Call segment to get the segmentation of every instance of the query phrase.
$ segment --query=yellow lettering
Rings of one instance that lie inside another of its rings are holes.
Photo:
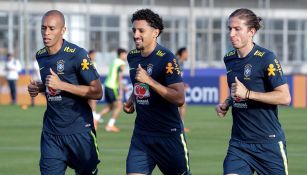
[[[235,50],[231,51],[230,52],[226,54],[226,58],[227,57],[231,56],[235,54]]]
[[[160,50],[155,54],[161,57],[165,55],[165,53],[164,53]]]
[[[74,53],[76,49],[74,48],[69,48],[68,46],[64,48],[64,51],[67,52]]]
[[[131,49],[130,54],[135,54],[140,53],[140,51],[136,49],[132,50]]]
[[[263,57],[265,53],[266,52],[261,52],[258,50],[253,54],[256,56]]]

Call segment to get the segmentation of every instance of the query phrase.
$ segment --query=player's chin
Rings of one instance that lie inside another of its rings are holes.
[[[137,44],[135,45],[137,50],[144,50],[144,49],[143,45]]]
[[[242,46],[236,43],[232,43],[232,45],[234,49],[238,49],[242,48]]]
[[[44,46],[49,47],[53,46],[52,45],[52,43],[50,42],[44,42]]]

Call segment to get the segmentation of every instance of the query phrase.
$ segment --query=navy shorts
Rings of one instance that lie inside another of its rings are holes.
[[[118,100],[118,95],[119,97],[118,92],[119,94],[118,90],[119,89],[114,89],[106,87],[105,86],[104,92],[105,90],[105,98],[106,102],[110,104]]]
[[[163,174],[168,175],[190,175],[189,158],[189,152],[188,154],[185,138],[183,134],[171,136],[153,136],[139,135],[133,134],[126,162],[126,173],[132,173],[151,174],[156,165],[157,165]]]
[[[46,132],[42,132],[41,139],[41,152],[40,167],[41,175],[64,175],[67,167],[68,166],[75,170],[77,175],[96,175],[98,171],[97,166],[100,161],[98,158],[99,151],[97,146],[95,133],[93,130],[88,132],[69,135],[54,135]]]
[[[281,141],[276,143],[268,143],[256,144],[246,143],[238,141],[230,141],[227,155],[224,161],[224,174],[233,174],[252,175],[255,171],[259,175],[288,175],[287,156],[286,150],[286,146],[285,142]]]

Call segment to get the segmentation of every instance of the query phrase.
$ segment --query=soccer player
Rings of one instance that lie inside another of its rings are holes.
[[[133,85],[133,92],[128,100],[124,105],[124,111],[127,113],[133,113],[135,109],[137,114],[135,122],[135,126],[127,158],[126,167],[126,173],[129,175],[134,175],[151,174],[156,164],[163,174],[169,175],[174,174],[186,175],[190,174],[189,159],[182,121],[179,114],[178,107],[183,105],[185,100],[184,91],[184,85],[182,81],[180,69],[175,55],[165,48],[157,43],[157,38],[161,33],[164,27],[161,17],[149,9],[142,9],[137,11],[133,14],[131,19],[132,25],[133,38],[135,43],[136,49],[129,52],[128,57],[128,61],[130,69],[130,78]]]
[[[32,81],[28,86],[29,95],[33,97],[37,96],[39,92],[45,92],[47,103],[47,108],[44,115],[41,139],[41,147],[40,170],[42,175],[64,175],[67,166],[73,168],[78,175],[86,175],[97,174],[97,166],[99,162],[98,155],[98,149],[96,141],[95,131],[93,127],[93,118],[91,109],[88,103],[88,99],[100,99],[103,95],[98,73],[90,63],[87,53],[84,49],[77,46],[63,39],[63,35],[66,31],[64,15],[59,11],[52,10],[45,13],[42,18],[41,31],[43,42],[45,47],[37,52],[36,57],[39,65],[42,82],[36,82]]]
[[[220,117],[224,117],[229,107],[232,107],[233,124],[231,137],[227,154],[224,163],[224,174],[231,175],[236,174],[247,175],[255,173],[263,175],[288,175],[286,147],[286,141],[284,132],[278,120],[278,110],[277,105],[288,105],[291,99],[288,85],[282,71],[281,65],[273,52],[258,45],[253,42],[253,38],[256,33],[261,27],[260,23],[262,19],[254,14],[250,9],[236,9],[229,17],[228,22],[229,36],[234,50],[227,53],[224,59],[227,71],[227,79],[231,94],[224,102],[216,106],[217,113]]]
[[[183,48],[178,49],[176,53],[176,56],[177,58],[181,69],[183,70],[184,61],[185,62],[186,62],[188,58],[188,51],[186,47],[181,47]],[[179,111],[181,118],[184,124],[184,121],[186,113],[187,106],[186,102],[181,106],[179,107]],[[187,85],[189,84],[184,83],[184,86],[185,92],[189,86]],[[184,128],[184,132],[189,132],[190,130],[189,128],[185,127]],[[183,73],[182,71],[182,75],[183,77]]]
[[[104,107],[98,115],[103,116],[109,112],[112,111],[112,115],[110,119],[105,128],[106,132],[116,132],[114,133],[120,132],[120,128],[119,128],[115,126],[116,120],[119,116],[123,106],[122,102],[123,92],[123,82],[122,84],[123,77],[123,73],[125,65],[125,61],[127,60],[127,52],[125,49],[119,48],[117,50],[117,57],[112,63],[105,81],[104,83],[105,87],[105,99],[107,103],[106,107]],[[96,119],[95,120],[95,126],[98,127],[98,122],[100,117]]]
[[[15,59],[14,55],[10,53],[8,54],[7,55],[7,59],[5,64],[6,78],[9,86],[11,98],[11,104],[16,104],[17,100],[16,95],[17,97],[17,89],[16,84],[19,78],[19,73],[22,69],[22,67],[20,61],[17,59]]]
[[[97,130],[96,126],[95,119],[98,119],[99,121],[100,115],[96,112],[97,100],[88,99],[90,100],[88,102],[92,110],[94,121],[93,119],[94,123],[95,130]],[[88,55],[90,59],[92,65],[96,70],[97,66],[95,61],[96,59],[96,51],[94,50],[90,50],[88,53]]]

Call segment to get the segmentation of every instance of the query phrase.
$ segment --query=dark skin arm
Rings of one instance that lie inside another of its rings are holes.
[[[127,102],[125,104],[124,102],[123,108],[124,112],[130,114],[134,113],[135,110],[134,105],[135,97],[133,93],[132,93],[129,98]]]
[[[101,99],[101,98],[103,94],[101,84],[99,79],[91,81],[89,84],[90,85],[76,85],[61,81],[57,74],[52,71],[52,69],[50,69],[50,71],[51,75],[49,75],[46,77],[46,81],[45,85],[54,89],[57,89],[65,91],[73,94],[82,97],[89,99],[93,99],[97,100]]]
[[[45,92],[46,87],[44,86],[42,82],[35,81],[31,80],[29,85],[28,86],[28,91],[31,97],[35,97],[39,94],[37,93]]]

